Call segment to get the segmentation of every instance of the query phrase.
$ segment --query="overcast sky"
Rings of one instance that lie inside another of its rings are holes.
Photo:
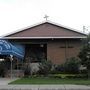
[[[0,36],[5,35],[9,33],[13,32],[17,30],[19,30],[23,28],[31,25],[36,24],[40,22],[45,21],[45,19],[43,18],[46,13],[49,17],[48,19],[53,22],[64,25],[65,26],[76,29],[78,31],[83,31],[83,25],[84,25],[88,28],[88,32],[90,32],[90,0],[0,0]]]

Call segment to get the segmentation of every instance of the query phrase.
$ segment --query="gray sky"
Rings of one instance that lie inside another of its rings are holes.
[[[90,32],[90,0],[0,0],[0,36],[5,35],[14,31],[19,30],[23,28],[31,25],[36,24],[45,20],[44,18],[43,18],[46,13],[49,17],[48,19],[53,22],[64,25],[64,26],[68,26],[68,27],[76,29],[78,31],[83,31],[82,27],[83,27],[84,24],[88,29],[88,32]]]

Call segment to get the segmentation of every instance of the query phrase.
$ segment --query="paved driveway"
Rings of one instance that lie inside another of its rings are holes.
[[[0,78],[0,85],[9,85],[7,84],[14,80],[16,80],[16,78],[10,79],[12,78]]]

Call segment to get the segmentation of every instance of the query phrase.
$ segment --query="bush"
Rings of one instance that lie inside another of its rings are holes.
[[[87,70],[88,69],[84,70],[80,70],[80,73],[83,74],[87,74],[88,73]]]
[[[39,69],[38,74],[41,75],[47,76],[51,71],[52,70],[52,66],[53,66],[51,61],[49,60],[42,60],[42,61],[39,65]]]
[[[64,64],[60,64],[62,65],[57,65],[55,68],[55,70],[61,72],[59,73],[64,73],[65,69]]]
[[[79,68],[81,64],[80,65],[80,60],[74,57],[73,57],[69,59],[67,59],[67,60],[64,64],[58,65],[54,65],[54,70],[50,73],[53,74],[62,74],[60,73],[64,74],[62,73],[66,74],[65,73],[71,74],[75,74],[79,73]]]
[[[79,73],[80,61],[80,60],[74,57],[73,57],[69,59],[64,63],[65,74],[66,73]]]
[[[24,69],[24,77],[29,77],[31,74],[31,68],[28,66],[27,65]]]
[[[84,78],[82,79],[87,78],[87,75],[83,74],[50,74],[52,75],[48,75],[50,76],[48,77],[55,78],[68,79],[74,79],[77,78],[75,79],[80,78]]]
[[[50,74],[49,77],[52,78],[57,78],[61,79],[63,77],[61,75],[55,74]]]
[[[79,74],[75,75],[68,76],[70,75],[66,76],[66,78],[71,78],[69,79],[73,78],[71,79],[80,78],[84,78],[82,79],[87,78],[87,75]]]
[[[53,67],[53,71],[52,69],[51,74],[59,74],[64,73],[65,69],[64,70],[64,65],[62,64],[60,65],[54,65]]]
[[[5,68],[5,65],[3,64],[5,64],[3,60],[1,63],[0,61],[0,77],[4,77],[5,75],[5,70],[6,72]]]

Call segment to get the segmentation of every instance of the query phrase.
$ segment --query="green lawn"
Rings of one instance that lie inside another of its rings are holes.
[[[89,80],[87,79],[62,79],[56,78],[52,78],[46,77],[48,78],[42,77],[34,77],[36,78],[32,77],[34,78],[22,78],[14,81],[8,84],[73,84],[86,85],[90,85],[90,78]]]

